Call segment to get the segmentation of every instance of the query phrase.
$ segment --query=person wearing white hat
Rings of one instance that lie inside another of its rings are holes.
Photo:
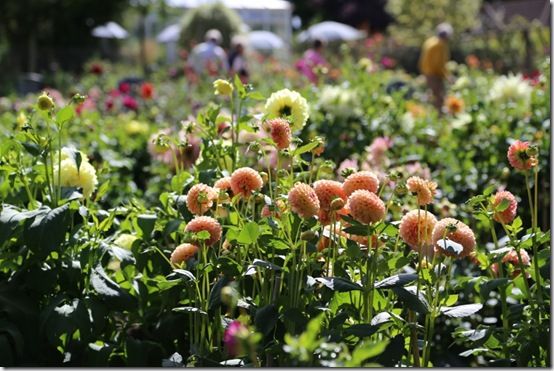
[[[426,77],[427,83],[433,95],[433,103],[440,115],[443,104],[445,92],[444,80],[447,78],[447,72],[446,65],[450,57],[448,45],[448,41],[453,32],[452,26],[447,23],[440,23],[436,29],[436,35],[429,38],[423,44],[419,62],[420,72]]]
[[[222,40],[222,36],[219,30],[215,29],[209,29],[205,35],[205,42],[202,43],[195,46],[191,52],[189,62],[197,74],[207,73],[218,74],[226,73],[228,69],[227,57],[225,52],[219,45]]]

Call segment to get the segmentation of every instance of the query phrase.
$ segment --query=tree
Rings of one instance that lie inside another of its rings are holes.
[[[318,22],[324,20],[332,20],[351,25],[360,28],[365,28],[371,32],[376,31],[381,32],[385,30],[392,20],[392,18],[387,12],[385,8],[386,0],[311,0],[307,1],[303,0],[294,0],[294,12],[300,16],[305,25],[314,21]]]
[[[7,44],[8,51],[0,61],[1,72],[0,77],[0,86],[6,83],[6,79],[15,77],[19,72],[38,72],[48,69],[53,62],[62,67],[76,69],[80,67],[82,62],[94,51],[93,47],[98,41],[91,36],[91,30],[96,26],[111,20],[117,20],[128,3],[124,0],[99,1],[95,0],[5,0],[0,2],[0,39]]]
[[[389,30],[393,36],[404,45],[419,46],[424,39],[434,34],[436,26],[442,22],[448,22],[453,26],[455,35],[471,29],[479,25],[479,12],[482,4],[482,0],[420,0],[416,1],[410,0],[388,0],[387,9],[393,16],[396,20]]]
[[[232,36],[240,31],[240,27],[243,22],[238,14],[233,10],[220,3],[214,3],[205,5],[189,10],[183,18],[182,22],[181,41],[183,45],[188,47],[195,43],[202,42],[206,32],[210,29],[217,29],[221,32],[223,39],[223,46],[228,47]]]

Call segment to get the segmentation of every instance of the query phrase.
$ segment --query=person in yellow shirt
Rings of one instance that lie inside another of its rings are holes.
[[[441,23],[437,28],[437,35],[429,38],[423,44],[419,61],[419,68],[421,73],[426,77],[427,83],[433,95],[433,103],[440,115],[443,104],[445,92],[445,86],[444,81],[447,77],[446,64],[450,58],[448,46],[448,40],[451,36],[453,32],[452,26],[447,23]]]

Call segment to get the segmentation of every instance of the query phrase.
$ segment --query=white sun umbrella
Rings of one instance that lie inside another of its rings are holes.
[[[97,38],[116,39],[124,39],[128,37],[128,33],[125,29],[115,22],[109,22],[103,25],[95,27],[92,31],[92,35]]]
[[[271,32],[267,31],[253,31],[249,33],[248,32],[247,37],[248,45],[251,49],[265,51],[269,51],[283,48],[285,46],[285,42],[277,35]]]
[[[157,38],[156,38],[158,42],[162,43],[166,43],[177,42],[179,39],[180,34],[181,30],[181,25],[177,24],[173,24],[165,28],[158,34]]]
[[[332,21],[326,21],[314,25],[299,34],[298,39],[299,42],[304,42],[311,41],[315,39],[319,39],[323,41],[344,41],[357,40],[362,38],[365,36],[365,32],[356,29],[348,25]]]

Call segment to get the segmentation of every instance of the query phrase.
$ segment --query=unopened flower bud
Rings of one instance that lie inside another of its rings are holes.
[[[284,169],[279,169],[278,172],[278,176],[281,178],[283,178],[287,176],[288,174],[288,172]]]
[[[249,147],[249,151],[254,152],[259,152],[261,148],[260,144],[257,142],[252,142]]]
[[[352,168],[347,168],[343,170],[342,169],[341,175],[343,178],[347,178],[349,176],[354,173],[355,170]]]
[[[86,96],[84,96],[78,93],[77,93],[72,97],[72,101],[76,104],[80,104],[84,102],[86,98]]]
[[[268,173],[264,172],[260,172],[260,175],[262,179],[264,185],[266,185],[268,181],[269,177],[268,179]]]
[[[396,195],[401,196],[405,195],[408,191],[407,186],[404,184],[400,184],[396,186],[394,191]]]
[[[509,177],[510,173],[510,169],[508,167],[504,167],[502,170],[501,177],[503,179],[507,179]]]
[[[228,209],[224,207],[217,207],[215,211],[215,216],[218,218],[223,219],[227,217],[228,217],[229,213]]]
[[[311,230],[307,230],[307,231],[302,232],[300,238],[305,241],[311,241],[316,239],[317,237],[316,233],[315,232]]]
[[[332,200],[330,204],[330,209],[335,211],[338,210],[342,209],[345,205],[345,201],[341,198],[336,198]]]
[[[389,175],[389,179],[394,182],[400,179],[401,179],[402,175],[399,171],[395,170],[393,170]]]
[[[228,202],[230,199],[230,197],[228,193],[222,190],[219,192],[218,201],[218,202],[222,204]]]
[[[425,269],[430,269],[432,268],[432,264],[427,259],[423,259],[422,261],[421,259],[421,265],[420,267],[418,263],[416,266],[416,268]]]
[[[456,232],[457,228],[457,226],[455,224],[451,223],[446,226],[446,230],[450,233],[452,233]]]
[[[53,99],[45,92],[44,92],[38,97],[37,101],[37,105],[40,110],[47,111],[51,110],[55,105]]]

